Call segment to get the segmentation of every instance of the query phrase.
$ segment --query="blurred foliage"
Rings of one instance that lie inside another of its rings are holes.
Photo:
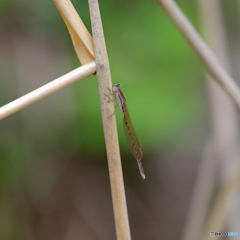
[[[200,63],[189,45],[163,11],[161,10],[156,2],[140,1],[137,4],[119,1],[112,3],[108,1],[101,6],[103,23],[105,36],[111,68],[113,84],[120,82],[123,86],[122,89],[126,96],[129,110],[135,127],[145,152],[150,153],[155,149],[163,148],[183,140],[181,140],[177,137],[180,135],[203,114],[202,93],[198,90],[202,83],[200,81],[202,69],[198,67]],[[97,136],[96,142],[101,142],[102,135],[95,134],[99,131],[99,119],[93,116],[91,126],[93,139],[89,138],[90,142],[85,142],[86,146],[93,148],[91,143]],[[127,148],[122,129],[122,119],[119,110],[117,110],[117,118],[120,139],[120,143]],[[192,3],[187,5],[185,11],[189,12],[190,18],[196,21]],[[79,98],[84,99],[91,99],[98,95],[92,91],[92,97],[83,96],[84,93],[78,94]],[[88,100],[85,108],[95,112],[95,108]],[[87,96],[94,87],[85,82],[88,86],[88,91],[84,91]],[[83,131],[78,132],[81,136]],[[90,133],[86,131],[86,136]]]
[[[193,135],[198,135],[202,126],[198,125],[204,113],[202,70],[196,55],[178,30],[155,1],[112,1],[108,0],[100,3],[101,14],[111,69],[113,85],[121,81],[133,123],[137,132],[145,154],[151,154],[155,151],[181,146],[186,142],[192,146],[197,143],[192,140]],[[14,165],[21,162],[25,158],[24,163],[36,156],[62,148],[77,154],[98,156],[105,155],[105,150],[98,95],[96,76],[92,76],[71,86],[74,102],[64,101],[58,104],[67,107],[74,117],[69,120],[65,119],[48,119],[43,128],[38,128],[33,136],[25,136],[28,140],[26,146],[22,141],[24,129],[21,124],[21,113],[16,113],[14,117],[10,117],[1,121],[3,131],[0,138],[0,154]],[[79,62],[76,56],[67,30],[61,17],[52,1],[37,1],[33,2],[28,0],[16,1],[6,1],[0,0],[2,25],[6,29],[17,24],[18,29],[36,37],[52,42],[60,49],[64,46],[70,54],[66,58],[71,70],[79,66]],[[87,1],[80,1],[74,0],[72,2],[90,32],[91,26]],[[193,2],[185,1],[178,2],[193,23],[197,24],[196,7]],[[130,154],[122,129],[122,118],[120,111],[116,109],[119,137],[120,137],[121,151]],[[1,106],[9,101],[9,95],[4,97],[5,89],[1,88]],[[1,59],[1,66],[11,71],[10,63]],[[0,85],[4,86],[6,78],[1,70],[0,79]],[[16,129],[9,130],[11,123],[17,122]],[[46,104],[55,98],[50,97],[42,101]],[[28,114],[34,107],[32,106],[22,112]],[[62,90],[63,94],[67,90]]]
[[[158,4],[154,1],[100,0],[100,7],[113,84],[120,83],[127,100],[128,109],[143,149],[143,164],[147,178],[144,182],[139,175],[136,163],[127,145],[123,131],[123,121],[119,108],[116,111],[120,147],[123,163],[124,180],[133,239],[174,239],[181,234],[189,203],[190,192],[193,187],[199,160],[208,131],[207,97],[202,64],[186,40]],[[75,239],[90,239],[81,236],[95,236],[91,239],[112,239],[115,235],[106,157],[106,153],[98,93],[97,76],[90,76],[0,121],[0,239]],[[67,29],[53,1],[7,0],[0,0],[0,106],[4,105],[80,66]],[[222,1],[230,38],[239,34],[237,1]],[[177,3],[198,30],[198,13],[195,1],[178,0]],[[88,4],[86,0],[71,0],[91,34],[91,27]],[[239,69],[239,55],[236,46],[229,44],[237,60],[235,68]],[[77,234],[73,237],[67,234],[72,231]]]

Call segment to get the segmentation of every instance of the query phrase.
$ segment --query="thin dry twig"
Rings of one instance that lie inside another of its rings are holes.
[[[93,42],[92,38],[72,4],[70,0],[54,0],[54,1],[66,24],[68,28],[78,57],[81,63],[85,65],[51,82],[12,102],[0,108],[0,120],[30,105],[73,83],[79,80],[89,76],[96,72],[96,63],[95,63]]]
[[[185,240],[198,240],[202,239],[204,225],[204,221],[206,218],[207,212],[211,198],[212,190],[214,186],[217,173],[217,169],[216,167],[218,162],[216,156],[215,147],[213,143],[212,139],[208,141],[204,149],[203,153],[201,157],[201,161],[196,178],[196,182],[194,186],[193,194],[190,205],[188,210],[188,214],[182,239]]]
[[[239,192],[240,175],[239,166],[240,168],[239,163],[235,162],[236,164],[234,165],[235,169],[225,182],[224,182],[218,195],[215,203],[211,212],[206,228],[204,232],[204,235],[202,239],[207,240],[209,240],[213,238],[210,236],[210,232],[213,231],[222,232],[228,215],[236,197]],[[221,238],[220,236],[215,236],[214,239],[218,239],[217,240]],[[236,157],[236,161],[237,160],[239,160],[239,152]]]
[[[207,83],[212,119],[212,135],[205,154],[201,161],[197,177],[192,200],[189,209],[188,218],[183,236],[183,240],[201,239],[204,232],[205,223],[208,215],[209,215],[210,203],[212,197],[213,189],[217,180],[218,168],[221,163],[224,163],[224,169],[226,169],[226,164],[236,165],[231,161],[236,160],[235,154],[238,148],[236,143],[238,142],[237,137],[237,130],[236,109],[233,103],[229,97],[215,81],[214,82],[208,74],[207,79]],[[198,0],[199,13],[205,38],[224,66],[229,70],[230,68],[230,63],[228,53],[226,36],[223,19],[221,12],[221,6],[219,0]],[[228,174],[232,175],[232,170]],[[227,168],[228,172],[231,169]]]
[[[94,55],[94,51],[93,40],[90,34],[81,19],[71,2],[70,0],[53,0],[61,15],[69,31],[75,50],[78,57],[82,65],[83,65],[91,61],[95,60]]]
[[[112,98],[110,89],[112,89],[112,84],[109,64],[103,31],[101,18],[99,9],[98,0],[89,0],[89,4],[92,28],[93,37],[97,70],[98,86],[103,125],[106,146],[109,170],[112,196],[114,213],[116,230],[117,238],[119,240],[131,240],[128,218],[125,194],[120,156],[116,123],[115,114],[111,115],[114,111],[114,103],[109,99]]]
[[[26,107],[52,94],[78,81],[93,74],[96,70],[96,65],[95,61],[93,61],[80,67],[70,72],[51,82],[25,95],[7,104],[0,108],[0,120]]]
[[[240,91],[238,86],[231,76],[227,73],[220,63],[217,58],[200,36],[184,14],[173,0],[158,0],[159,3],[163,8],[188,41],[191,45],[202,61],[209,72],[222,88],[230,97],[235,103],[240,113]]]

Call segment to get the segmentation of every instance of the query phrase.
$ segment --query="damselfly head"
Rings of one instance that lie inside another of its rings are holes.
[[[122,87],[121,83],[119,83],[113,86],[113,91],[118,91],[116,90],[120,89],[121,85]]]

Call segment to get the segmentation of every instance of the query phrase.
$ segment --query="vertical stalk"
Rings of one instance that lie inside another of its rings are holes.
[[[110,100],[114,97],[111,96],[112,84],[110,69],[106,47],[105,42],[103,31],[102,24],[98,2],[97,0],[89,0],[89,4],[92,28],[93,39],[94,43],[95,54],[98,84],[100,103],[102,118],[106,147],[110,178],[111,189],[114,213],[116,232],[118,240],[131,240],[128,218],[126,202],[121,163],[120,156],[116,122],[115,114],[111,114],[115,111],[114,106],[114,102]]]
[[[234,175],[234,168],[237,168],[238,154],[238,126],[236,116],[236,110],[234,105],[229,97],[209,75],[207,75],[207,83],[212,120],[212,135],[200,164],[197,177],[192,200],[189,209],[188,218],[183,237],[184,240],[196,239],[211,239],[210,232],[217,228],[219,232],[224,230],[227,218],[226,218],[229,213],[229,204],[234,199],[237,185],[235,181],[239,178]],[[220,0],[197,0],[203,32],[207,42],[226,69],[231,70],[227,46],[227,40],[221,8]],[[217,181],[219,165],[222,167],[221,171],[225,177],[224,181],[218,194],[213,207],[210,207],[211,201],[213,197],[214,187]]]

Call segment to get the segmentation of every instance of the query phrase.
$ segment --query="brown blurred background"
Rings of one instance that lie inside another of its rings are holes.
[[[127,99],[129,111],[144,152],[142,163],[145,170],[146,180],[141,180],[136,161],[129,150],[123,131],[121,111],[116,111],[123,172],[132,239],[144,240],[175,239],[188,239],[191,223],[197,228],[199,239],[203,239],[211,216],[222,216],[218,210],[214,215],[215,204],[222,199],[222,204],[229,203],[221,225],[211,230],[216,232],[229,231],[240,232],[239,210],[235,206],[239,206],[238,184],[234,183],[234,194],[229,193],[219,196],[239,157],[234,152],[238,143],[238,117],[231,103],[225,105],[225,99],[215,100],[214,86],[210,86],[212,79],[206,81],[203,65],[179,31],[155,1],[108,1],[99,1],[105,37],[111,69],[113,84],[122,83],[122,89]],[[92,76],[76,83],[29,107],[2,120],[0,126],[0,240],[54,240],[97,239],[101,240],[116,239],[104,138],[102,126],[96,76]],[[1,106],[43,85],[80,66],[67,29],[53,1],[0,0],[0,102]],[[220,28],[224,43],[219,47],[226,55],[220,57],[236,79],[240,76],[240,54],[239,41],[240,1],[222,1],[220,12],[210,11],[210,18],[204,15],[204,5],[200,6],[199,1],[178,0],[178,4],[196,28],[206,36],[213,48],[218,44],[209,36]],[[91,29],[88,2],[82,0],[71,0],[90,33]],[[198,223],[196,209],[204,214]],[[217,28],[210,28],[211,24],[219,24]],[[204,184],[202,179],[211,179]],[[233,189],[231,184],[225,189]],[[230,200],[226,201],[226,196],[231,196]],[[233,165],[230,158],[234,158]]]

